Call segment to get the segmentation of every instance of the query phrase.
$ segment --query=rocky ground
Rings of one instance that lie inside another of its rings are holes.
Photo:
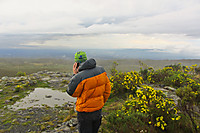
[[[58,132],[62,133],[69,132],[69,133],[78,132],[77,128],[77,124],[76,114],[74,111],[74,104],[69,102],[64,104],[63,106],[49,107],[45,105],[39,108],[32,108],[16,110],[10,110],[8,107],[12,105],[17,101],[18,101],[26,96],[31,92],[37,87],[46,87],[58,90],[65,91],[70,78],[70,74],[57,72],[47,71],[39,71],[41,72],[34,73],[30,75],[17,77],[2,77],[0,80],[0,132],[10,133],[35,132]]]
[[[44,105],[43,107],[31,108],[16,110],[10,110],[8,107],[26,96],[31,92],[37,87],[45,87],[52,88],[57,90],[66,91],[67,85],[71,77],[69,76],[72,74],[57,72],[48,71],[44,70],[46,71],[41,71],[30,75],[17,77],[2,77],[0,80],[0,132],[11,133],[16,133],[29,132],[34,133],[39,132],[48,133],[71,133],[78,132],[78,123],[76,118],[76,114],[74,111],[74,104],[69,102],[64,104],[61,106],[51,107]],[[161,90],[170,98],[173,98],[177,104],[179,98],[175,95],[175,89],[170,87],[159,85],[161,86],[152,86],[156,89]],[[51,96],[48,97],[51,98]]]

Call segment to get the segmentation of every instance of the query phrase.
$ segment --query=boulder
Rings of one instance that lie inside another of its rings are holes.
[[[9,77],[5,76],[0,79],[4,80],[8,80],[8,78]]]
[[[176,91],[176,89],[168,86],[166,86],[163,88],[170,91],[174,91],[172,92]]]

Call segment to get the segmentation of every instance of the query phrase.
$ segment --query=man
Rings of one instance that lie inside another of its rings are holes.
[[[87,57],[85,52],[81,51],[75,54],[75,62],[73,66],[73,72],[74,74],[70,81],[69,85],[68,83],[67,93],[73,97],[77,97],[76,105],[77,115],[79,127],[79,132],[82,133],[97,133],[99,128],[101,124],[101,111],[105,103],[110,95],[111,89],[110,82],[105,71],[103,67],[97,66],[96,65],[96,60],[92,59],[87,60]]]

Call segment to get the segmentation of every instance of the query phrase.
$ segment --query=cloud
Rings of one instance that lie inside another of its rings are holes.
[[[200,40],[200,0],[153,0],[149,1],[145,0],[94,0],[55,0],[0,0],[0,48],[80,48],[111,48],[135,48],[161,50],[164,52],[181,53],[188,53],[198,55]]]
[[[3,35],[5,36],[0,35],[0,48],[10,48],[41,49],[96,49],[146,49],[153,50],[153,52],[163,52],[175,54],[180,54],[185,56],[196,57],[200,57],[199,52],[200,48],[199,44],[200,40],[193,37],[188,36],[184,35],[168,34],[150,34],[152,35],[146,34],[92,34],[84,35],[80,34],[80,35],[57,34],[28,34],[30,35],[24,34],[19,35]]]
[[[0,1],[0,15],[1,19],[0,28],[1,28],[0,33],[55,33],[78,34],[107,33],[139,33],[143,34],[150,33],[184,34],[193,35],[199,35],[199,27],[200,27],[198,23],[200,18],[200,5],[198,0],[161,0],[163,1],[157,0],[148,1],[144,0],[127,0],[123,1],[105,0],[100,1],[94,0],[77,1],[69,0],[41,0],[17,0],[19,1],[11,0],[5,1]]]
[[[127,48],[148,49],[162,49],[167,51],[167,49],[180,49],[189,45],[193,45],[192,44],[191,40],[196,41],[190,37],[183,35],[179,35],[179,36],[171,34],[172,35],[166,34],[161,34],[163,35],[157,34],[150,35],[136,34],[96,34],[92,35],[88,34],[90,35],[64,35],[44,36],[40,38],[38,37],[37,36],[38,40],[32,38],[33,41],[31,41],[24,43],[19,44],[25,46],[29,46],[33,45],[42,47],[44,46],[57,47],[61,47],[82,48],[98,48],[96,49],[113,48],[117,49],[120,48]]]
[[[51,41],[49,40],[54,40],[55,36],[58,36],[54,34],[4,34],[0,34],[0,47],[1,49],[10,48],[20,48],[22,46],[32,47],[36,47],[40,46],[35,44],[44,44],[47,40]],[[28,46],[29,43],[31,43],[34,42],[36,43]]]

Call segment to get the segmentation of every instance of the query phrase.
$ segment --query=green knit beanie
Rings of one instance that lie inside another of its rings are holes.
[[[80,52],[75,53],[75,62],[80,63],[85,62],[87,59],[86,53],[82,51],[78,51]]]

